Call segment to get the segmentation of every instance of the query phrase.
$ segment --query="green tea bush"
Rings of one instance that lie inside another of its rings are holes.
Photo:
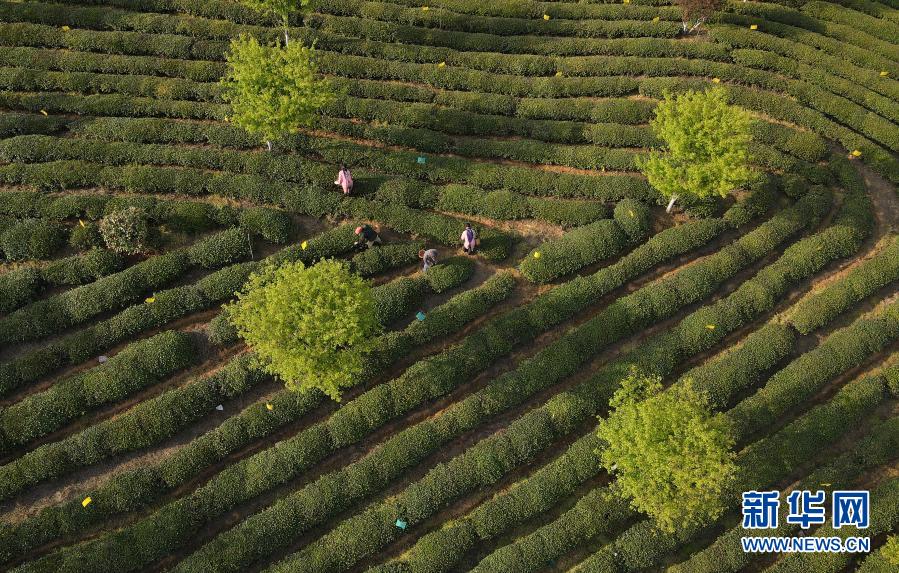
[[[614,220],[621,228],[627,236],[630,242],[635,244],[643,241],[648,235],[652,228],[652,220],[650,210],[643,204],[633,199],[625,198],[616,205],[613,214]]]
[[[84,222],[85,223],[74,226],[70,233],[68,241],[70,246],[78,250],[85,250],[96,247],[103,247],[105,244],[97,224]]]
[[[886,285],[899,279],[899,238],[894,238],[874,257],[864,260],[844,277],[827,285],[821,290],[802,300],[791,313],[790,321],[800,333],[807,334],[823,326],[857,303]]]
[[[291,219],[284,211],[263,207],[250,207],[241,210],[239,218],[241,227],[247,231],[256,234],[273,243],[282,244],[288,242],[293,226]]]
[[[189,335],[179,332],[167,331],[144,341],[137,342],[113,357],[106,363],[85,373],[64,379],[43,392],[32,394],[0,412],[0,443],[5,452],[12,447],[25,444],[59,428],[84,413],[100,406],[116,402],[136,391],[157,383],[191,363],[197,356]]]
[[[49,259],[65,244],[66,236],[65,232],[59,224],[45,219],[28,218],[20,221],[6,228],[0,236],[0,246],[6,258],[10,260]]]
[[[594,262],[619,254],[629,243],[629,239],[616,220],[601,220],[594,223],[571,230],[561,237],[547,241],[531,252],[520,265],[521,273],[532,282],[545,283],[575,271]]]
[[[418,261],[418,251],[424,248],[424,242],[413,242],[409,243],[389,244],[366,250],[353,256],[351,260],[351,268],[356,272],[364,276],[374,276],[389,269],[410,265]]]

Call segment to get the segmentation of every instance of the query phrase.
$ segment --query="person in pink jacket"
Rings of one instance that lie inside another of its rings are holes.
[[[344,194],[349,195],[353,187],[353,180],[349,169],[343,164],[341,164],[337,179],[334,184],[341,186]]]

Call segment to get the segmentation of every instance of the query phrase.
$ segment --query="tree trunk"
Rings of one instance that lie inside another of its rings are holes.
[[[272,151],[272,145],[271,141],[267,140],[266,139],[266,143],[268,151]]]
[[[691,33],[703,24],[705,20],[705,18],[699,18],[696,22],[696,24],[691,27],[687,33]]]
[[[286,48],[289,44],[289,39],[288,30],[285,28],[284,32],[285,46]]]
[[[676,201],[677,201],[678,197],[677,195],[672,195],[671,199],[670,200],[666,209],[666,213],[670,213],[673,208]]]

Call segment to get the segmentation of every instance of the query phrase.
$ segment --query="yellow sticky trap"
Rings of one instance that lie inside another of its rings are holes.
[[[563,72],[561,71],[557,71],[555,75],[555,77],[561,77],[563,76]]]
[[[429,6],[422,6],[422,11],[429,11]]]
[[[92,501],[92,497],[88,496],[83,499],[82,504],[83,507],[87,507]]]
[[[535,259],[539,259],[541,257],[541,253],[539,251],[535,251],[537,252],[534,252],[533,256]]]
[[[308,241],[306,241],[304,240],[301,244],[301,248],[304,250],[306,250],[308,246]]]
[[[749,26],[750,31],[751,30],[758,30],[758,26],[757,24],[753,24]]]
[[[147,304],[151,304],[155,302],[155,296],[152,296],[147,298],[146,297],[145,301]]]
[[[863,154],[862,153],[861,151],[856,149],[851,152],[851,155],[854,157],[859,157]]]
[[[83,220],[80,219],[78,220],[79,224],[82,228],[86,226]]]
[[[266,403],[266,406],[267,410],[272,411],[273,409],[273,405],[270,403]]]
[[[65,25],[64,24],[61,28],[62,31],[69,31],[72,29],[69,26]]]
[[[445,61],[441,61],[438,65],[439,68],[442,68],[446,66],[446,62]]]
[[[656,23],[658,23],[660,21],[660,17],[659,16],[655,16],[652,21]]]
[[[40,112],[42,115],[47,116],[48,116],[48,112],[47,114],[46,110],[41,109]]]
[[[888,71],[881,71],[879,75],[881,76],[879,77],[886,77],[890,74],[889,73]]]
[[[707,324],[705,327],[710,330],[713,330],[717,327],[713,324]]]
[[[710,80],[714,83],[720,83],[720,78],[715,77]]]
[[[549,21],[551,18],[548,14],[544,14],[543,17],[543,18],[545,21]]]
[[[628,212],[630,217],[635,217],[635,212],[634,214],[633,210],[629,210]]]
[[[630,0],[623,0],[624,5],[625,4],[629,4],[630,2]]]

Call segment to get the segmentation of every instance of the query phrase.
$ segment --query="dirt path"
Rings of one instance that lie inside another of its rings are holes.
[[[882,236],[893,231],[899,231],[899,190],[891,183],[868,166],[859,161],[853,161],[853,165],[863,178],[869,195],[872,201],[877,221],[877,235]]]

